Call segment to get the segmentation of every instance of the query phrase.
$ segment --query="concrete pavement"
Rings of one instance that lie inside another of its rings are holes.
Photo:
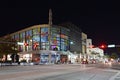
[[[96,70],[101,71],[99,70],[98,70],[99,68],[92,67],[88,67],[84,64],[60,64],[56,65],[52,64],[49,64],[45,65],[41,65],[25,66],[8,66],[0,67],[0,80],[38,80],[36,79],[41,80],[40,78],[48,76],[53,76],[53,74],[55,78],[55,75],[67,74],[68,73],[76,72],[80,71],[80,74],[86,73],[87,75],[88,73],[87,71],[87,70],[91,72],[88,72],[92,74],[88,74],[91,75],[92,76],[88,76],[88,79],[89,78],[91,77],[92,79],[91,80],[95,79],[97,76],[101,74],[100,72],[98,75],[93,74],[97,72],[95,71],[94,71],[96,68]],[[104,69],[106,70],[102,69],[100,69],[111,73],[112,73],[116,74],[112,76],[110,80],[120,80],[119,75],[120,77],[119,73],[120,73],[118,70]],[[81,77],[81,78],[84,76],[85,76],[86,78],[87,76],[84,75],[82,76],[75,76],[79,78]],[[87,80],[87,78],[85,79]],[[84,72],[81,72],[82,71]]]

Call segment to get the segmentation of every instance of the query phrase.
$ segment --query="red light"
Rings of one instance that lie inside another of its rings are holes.
[[[102,44],[101,48],[105,48],[104,44],[103,46]]]
[[[106,49],[106,45],[101,45],[100,48],[104,49],[105,47]]]

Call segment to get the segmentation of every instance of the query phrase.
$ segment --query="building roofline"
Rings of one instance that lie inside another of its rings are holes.
[[[34,28],[45,27],[49,27],[49,24],[38,24],[40,25],[35,25],[22,29],[12,33],[9,35],[12,35],[23,32],[27,30],[33,29]]]
[[[50,25],[48,24],[39,24],[37,25],[33,25],[22,29],[15,32],[9,34],[11,37],[13,35],[16,34],[29,30],[36,28],[45,27],[50,27]],[[67,28],[60,25],[53,25],[51,26],[56,26],[65,28]],[[6,35],[5,34],[5,36],[6,36]],[[4,36],[3,35],[3,37],[4,37]],[[7,35],[8,35],[8,34],[7,34]]]

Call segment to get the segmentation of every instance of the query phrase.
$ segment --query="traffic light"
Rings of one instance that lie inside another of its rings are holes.
[[[104,44],[103,43],[100,47],[100,48],[105,49],[107,46]]]
[[[101,48],[105,48],[105,45],[101,45]]]

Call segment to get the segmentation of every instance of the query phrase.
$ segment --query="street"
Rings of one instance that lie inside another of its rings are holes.
[[[110,68],[109,64],[104,66],[100,64],[56,64],[58,65],[51,64],[47,64],[45,65],[40,65],[24,66],[8,66],[0,67],[0,80],[120,80],[120,70]]]

